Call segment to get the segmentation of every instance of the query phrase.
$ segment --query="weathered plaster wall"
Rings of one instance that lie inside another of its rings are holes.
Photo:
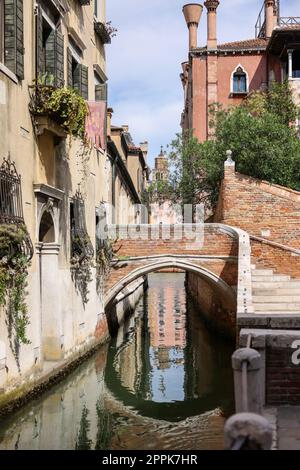
[[[41,136],[36,136],[31,115],[29,111],[29,95],[28,86],[32,84],[35,77],[35,40],[34,1],[28,0],[24,9],[25,80],[19,81],[0,64],[0,163],[9,154],[22,178],[22,192],[24,217],[34,248],[34,256],[29,271],[27,304],[30,323],[27,334],[30,344],[21,347],[19,355],[20,359],[19,369],[11,351],[6,324],[6,315],[3,307],[0,312],[0,390],[9,391],[40,374],[45,365],[45,358],[60,361],[70,359],[76,354],[105,339],[108,332],[102,299],[96,288],[95,269],[91,272],[93,279],[89,286],[89,302],[84,306],[81,296],[76,290],[70,271],[70,203],[79,185],[85,201],[87,231],[95,249],[95,213],[101,202],[107,202],[109,198],[110,165],[105,152],[84,148],[79,140],[67,138],[59,143],[56,137],[47,131]],[[65,81],[67,77],[67,53],[69,27],[74,29],[85,45],[81,62],[89,67],[89,99],[94,101],[94,65],[98,64],[105,73],[105,51],[94,31],[93,13],[94,3],[83,7],[77,2],[72,2],[70,12],[62,17],[61,26],[64,37],[65,59]],[[39,253],[42,247],[39,243],[39,211],[43,205],[33,187],[36,183],[47,185],[63,191],[60,201],[55,201],[55,243],[43,247],[54,252],[46,259],[41,260]],[[42,325],[48,326],[42,334]]]

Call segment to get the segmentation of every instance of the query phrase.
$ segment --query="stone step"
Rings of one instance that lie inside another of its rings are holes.
[[[270,296],[295,296],[300,295],[300,286],[298,287],[289,287],[283,288],[285,287],[279,287],[274,289],[270,288],[266,289],[258,287],[253,287],[252,292],[253,296],[259,296],[263,295]]]
[[[298,295],[276,295],[278,294],[272,295],[265,295],[265,293],[261,295],[254,294],[253,298],[253,302],[258,303],[288,303],[286,304],[295,303],[300,303],[300,294]]]
[[[272,269],[255,269],[253,270],[252,271],[252,276],[258,276],[256,275],[267,276],[273,276],[274,273]]]
[[[274,303],[254,303],[254,309],[255,311],[266,312],[278,312],[282,313],[289,312],[300,312],[300,303],[276,303],[272,302]]]
[[[253,283],[254,282],[271,282],[288,281],[291,279],[290,276],[286,275],[254,275],[256,276],[252,276]]]
[[[263,289],[276,289],[280,288],[289,289],[300,289],[300,281],[296,280],[290,280],[288,281],[269,281],[265,282],[261,281],[254,281],[252,282],[252,286],[253,290],[259,288],[260,290]]]
[[[255,311],[255,314],[258,315],[270,316],[271,315],[289,315],[291,318],[296,315],[300,315],[300,310],[298,311],[269,311],[265,310],[267,311]]]

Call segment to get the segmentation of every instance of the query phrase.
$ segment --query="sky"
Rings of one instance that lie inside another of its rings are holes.
[[[117,36],[112,39],[112,44],[106,46],[107,66],[107,74],[109,78],[109,104],[114,110],[112,124],[117,125],[128,125],[134,141],[136,145],[146,140],[149,142],[149,152],[148,163],[152,168],[155,157],[159,154],[161,145],[166,147],[180,130],[180,119],[183,106],[183,92],[180,79],[181,63],[188,59],[188,31],[182,12],[184,0],[106,0],[107,18],[118,29]],[[255,37],[254,25],[264,0],[220,0],[218,11],[218,43]],[[281,16],[300,16],[299,0],[281,0]],[[206,9],[204,8],[199,26],[198,45],[206,45]]]

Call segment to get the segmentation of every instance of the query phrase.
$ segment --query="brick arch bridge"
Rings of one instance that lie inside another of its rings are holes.
[[[109,237],[116,241],[113,248],[117,254],[113,268],[105,283],[104,302],[107,311],[112,307],[118,294],[129,286],[135,280],[150,273],[166,269],[182,270],[197,275],[212,291],[219,298],[224,308],[234,316],[253,313],[251,285],[251,253],[249,235],[242,230],[221,224],[183,224],[167,226],[143,225],[109,226]]]

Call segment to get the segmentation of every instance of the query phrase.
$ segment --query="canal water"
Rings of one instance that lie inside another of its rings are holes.
[[[140,301],[133,315],[127,320],[111,343],[101,349],[62,382],[9,417],[0,421],[0,449],[100,449],[104,450],[171,449],[185,450],[194,449],[223,449],[223,428],[226,417],[233,412],[233,387],[230,360],[234,345],[210,332],[204,324],[198,310],[186,294],[184,275],[179,273],[149,274],[149,287]]]

